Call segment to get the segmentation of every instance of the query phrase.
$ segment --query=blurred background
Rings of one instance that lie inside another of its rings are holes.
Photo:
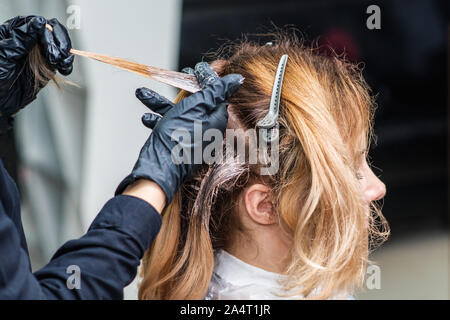
[[[238,0],[217,1],[205,0],[131,0],[126,6],[123,1],[0,0],[0,22],[17,15],[34,14],[57,18],[68,27],[74,48],[126,58],[146,64],[174,70],[193,65],[202,59],[204,54],[215,50],[226,40],[235,40],[245,33],[265,33],[273,26],[292,26],[301,31],[308,43],[317,40],[319,44],[345,54],[350,61],[365,64],[364,74],[377,97],[378,109],[376,115],[375,130],[378,140],[369,153],[374,171],[387,185],[387,193],[383,205],[383,212],[390,223],[392,235],[386,244],[370,256],[380,267],[380,288],[367,287],[356,295],[356,299],[450,299],[450,270],[448,160],[448,78],[449,8],[446,0],[391,0],[387,1],[339,0]],[[104,203],[113,195],[116,186],[131,169],[149,132],[140,124],[140,117],[147,110],[134,96],[135,88],[147,86],[173,99],[177,91],[166,86],[107,65],[77,57],[73,74],[68,78],[80,87],[66,87],[60,92],[52,85],[41,92],[31,108],[18,114],[14,132],[0,138],[0,153],[10,174],[18,181],[23,205],[22,214],[34,271],[43,266],[59,246],[68,240],[83,235]],[[366,11],[371,4],[379,7],[380,29],[368,29],[367,21],[374,11]],[[136,299],[136,281],[125,290],[126,299]]]

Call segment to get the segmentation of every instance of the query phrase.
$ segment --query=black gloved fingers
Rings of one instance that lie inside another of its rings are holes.
[[[63,60],[58,68],[59,73],[65,76],[70,75],[73,70],[73,62],[75,57],[74,55],[70,55],[70,56]]]
[[[41,52],[44,57],[48,63],[48,65],[53,69],[57,69],[58,59],[60,59],[60,53],[54,39],[52,31],[45,29],[43,37],[41,38],[40,45]]]
[[[53,27],[53,31],[45,29],[44,35],[41,39],[41,51],[49,64],[52,68],[57,69],[64,75],[67,75],[71,73],[73,60],[73,56],[70,52],[71,48],[71,41],[66,28],[56,19],[52,19],[47,22]]]
[[[228,102],[222,102],[224,103],[219,103],[209,115],[209,119],[210,127],[213,128],[217,129],[224,133],[226,129],[228,120],[228,112],[227,108],[228,106]]]
[[[145,113],[142,117],[141,119],[143,124],[148,128],[153,129],[160,120],[162,117],[154,113]]]
[[[210,67],[208,63],[204,62],[200,62],[195,65],[194,72],[194,74],[196,77],[200,86],[200,88],[204,88],[208,85],[213,83],[214,82],[219,79],[219,77],[215,71]]]
[[[52,69],[57,69],[58,67],[59,61],[65,58],[62,58],[61,53],[56,42],[52,31],[45,29],[43,37],[41,38],[40,45],[41,52],[44,57]]]
[[[0,53],[0,59],[3,59],[7,61],[17,61],[26,57],[31,49],[37,44],[38,40],[43,33],[44,32],[46,20],[42,17],[36,17],[18,17],[11,19],[3,29],[1,33],[3,38]]]
[[[230,74],[220,78],[219,78],[214,82],[206,86],[203,90],[199,91],[184,99],[179,103],[180,112],[184,112],[192,108],[199,109],[203,109],[207,113],[213,112],[217,105],[228,100],[228,98],[238,90],[239,86],[243,83],[244,79],[240,74]]]
[[[28,23],[25,24],[26,30],[23,36],[22,44],[27,53],[36,45],[39,39],[42,35],[45,29],[46,22],[45,18],[40,16],[36,16],[31,18]],[[17,29],[19,30],[13,30],[18,33],[24,31],[23,26]]]
[[[151,110],[160,114],[163,115],[175,105],[168,99],[160,95],[156,92],[147,88],[143,87],[137,89],[135,94],[138,99],[146,106]]]
[[[181,72],[188,74],[195,75],[194,69],[190,67],[186,67],[182,69]]]
[[[67,30],[56,18],[54,18],[50,20],[49,19],[48,24],[52,26],[53,30],[52,34],[55,42],[59,49],[63,55],[68,56],[70,55],[70,51],[72,47],[71,41]]]

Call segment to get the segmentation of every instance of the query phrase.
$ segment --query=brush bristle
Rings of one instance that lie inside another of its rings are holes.
[[[193,93],[200,90],[196,77],[192,75],[163,69],[150,66],[130,61],[120,58],[114,57],[72,49],[71,53],[96,60],[108,64],[115,66],[121,69],[129,71],[175,87]]]

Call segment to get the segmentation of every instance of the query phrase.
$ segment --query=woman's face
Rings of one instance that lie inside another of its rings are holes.
[[[384,183],[377,177],[367,163],[367,159],[364,154],[362,157],[361,163],[358,172],[358,177],[362,185],[365,199],[367,203],[381,199],[385,196],[386,192],[386,187]]]

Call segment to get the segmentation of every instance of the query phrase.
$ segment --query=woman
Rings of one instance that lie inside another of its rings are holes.
[[[344,298],[362,284],[371,245],[385,240],[389,233],[387,224],[380,211],[373,202],[385,197],[385,185],[374,175],[367,162],[367,153],[372,135],[372,124],[375,105],[359,69],[339,57],[323,55],[316,49],[305,47],[296,37],[277,34],[273,44],[261,45],[246,41],[229,47],[211,65],[220,76],[239,72],[246,80],[230,101],[228,129],[255,129],[268,112],[276,71],[281,56],[288,55],[282,87],[278,121],[279,125],[279,170],[271,175],[260,175],[260,165],[240,161],[235,157],[227,157],[223,163],[217,163],[204,168],[196,177],[186,182],[163,213],[162,231],[144,257],[139,295],[140,299],[206,299]],[[181,93],[178,99],[186,97],[187,93]]]

